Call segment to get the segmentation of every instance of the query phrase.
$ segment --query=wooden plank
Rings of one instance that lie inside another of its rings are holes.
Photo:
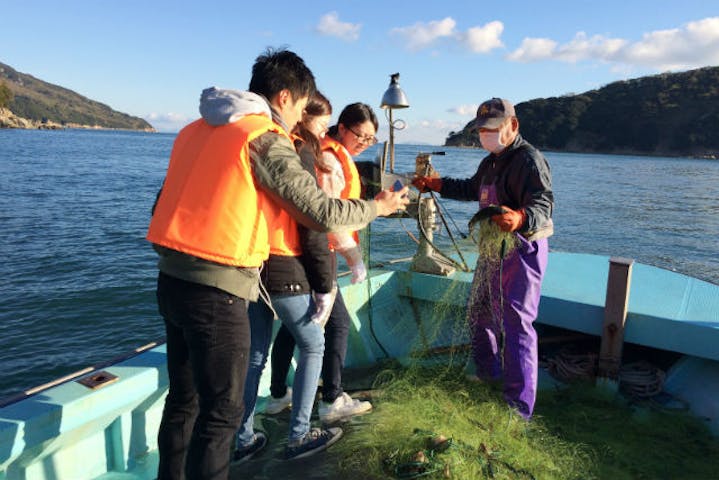
[[[598,376],[613,379],[618,379],[623,347],[625,325],[627,316],[632,267],[635,260],[618,257],[614,257],[609,260],[610,265],[608,275],[604,318],[598,366]]]

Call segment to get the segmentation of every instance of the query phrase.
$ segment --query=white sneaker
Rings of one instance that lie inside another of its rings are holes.
[[[321,421],[330,423],[338,420],[344,418],[365,413],[373,408],[370,402],[351,398],[346,392],[344,392],[336,398],[334,402],[330,403],[321,401],[318,408]]]
[[[265,409],[265,413],[272,415],[277,414],[281,412],[287,408],[291,406],[292,400],[292,391],[291,387],[287,387],[286,393],[283,397],[279,398],[270,397],[270,399],[267,403]]]

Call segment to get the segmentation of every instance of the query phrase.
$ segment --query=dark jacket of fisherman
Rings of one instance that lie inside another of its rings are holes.
[[[512,144],[498,155],[489,154],[481,161],[476,173],[467,179],[442,178],[441,197],[467,201],[479,199],[480,185],[495,185],[497,198],[500,205],[505,205],[515,210],[524,208],[527,216],[526,221],[518,232],[530,241],[551,236],[553,232],[552,212],[554,201],[551,183],[550,167],[544,155],[518,134]]]

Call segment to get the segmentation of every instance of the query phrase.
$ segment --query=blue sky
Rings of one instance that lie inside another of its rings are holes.
[[[22,72],[62,86],[124,112],[145,118],[160,131],[175,131],[198,116],[199,92],[207,86],[246,89],[253,60],[268,46],[286,46],[301,55],[314,73],[319,87],[331,100],[337,115],[345,104],[360,100],[375,107],[380,120],[380,140],[387,139],[387,120],[378,106],[392,73],[400,72],[400,82],[409,99],[411,108],[395,111],[395,119],[405,120],[406,129],[396,132],[396,142],[442,144],[449,132],[459,130],[472,118],[480,102],[496,95],[517,102],[586,91],[620,80],[664,72],[719,65],[719,4],[714,0],[608,0],[480,1],[372,1],[254,2],[228,1],[202,2],[135,0],[111,1],[2,0],[0,61]]]

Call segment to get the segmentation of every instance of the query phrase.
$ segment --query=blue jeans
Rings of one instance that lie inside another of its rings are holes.
[[[299,349],[299,357],[294,378],[289,440],[293,441],[302,438],[310,430],[310,421],[317,385],[321,371],[324,348],[324,335],[321,327],[310,319],[316,308],[308,295],[293,295],[275,294],[271,296],[272,305],[284,326],[288,328]],[[266,363],[272,337],[273,315],[268,306],[263,301],[250,304],[249,311],[251,334],[251,342],[249,366],[245,385],[244,402],[245,411],[241,427],[238,433],[238,445],[243,446],[251,443],[254,435],[253,423],[260,379]]]
[[[158,480],[206,479],[227,480],[233,436],[242,421],[243,407],[243,391],[248,360],[250,334],[246,300],[214,288],[177,279],[160,273],[158,278],[157,297],[159,310],[165,322],[167,336],[166,340],[169,387],[158,435],[159,459]]]
[[[338,291],[329,319],[325,327],[325,347],[322,364],[322,400],[331,403],[343,392],[341,381],[347,349],[351,318],[343,299],[341,291]],[[285,327],[281,327],[277,333],[272,349],[271,361],[272,371],[271,393],[273,397],[278,398],[283,397],[286,393],[286,381],[294,351],[295,343],[294,339]]]

